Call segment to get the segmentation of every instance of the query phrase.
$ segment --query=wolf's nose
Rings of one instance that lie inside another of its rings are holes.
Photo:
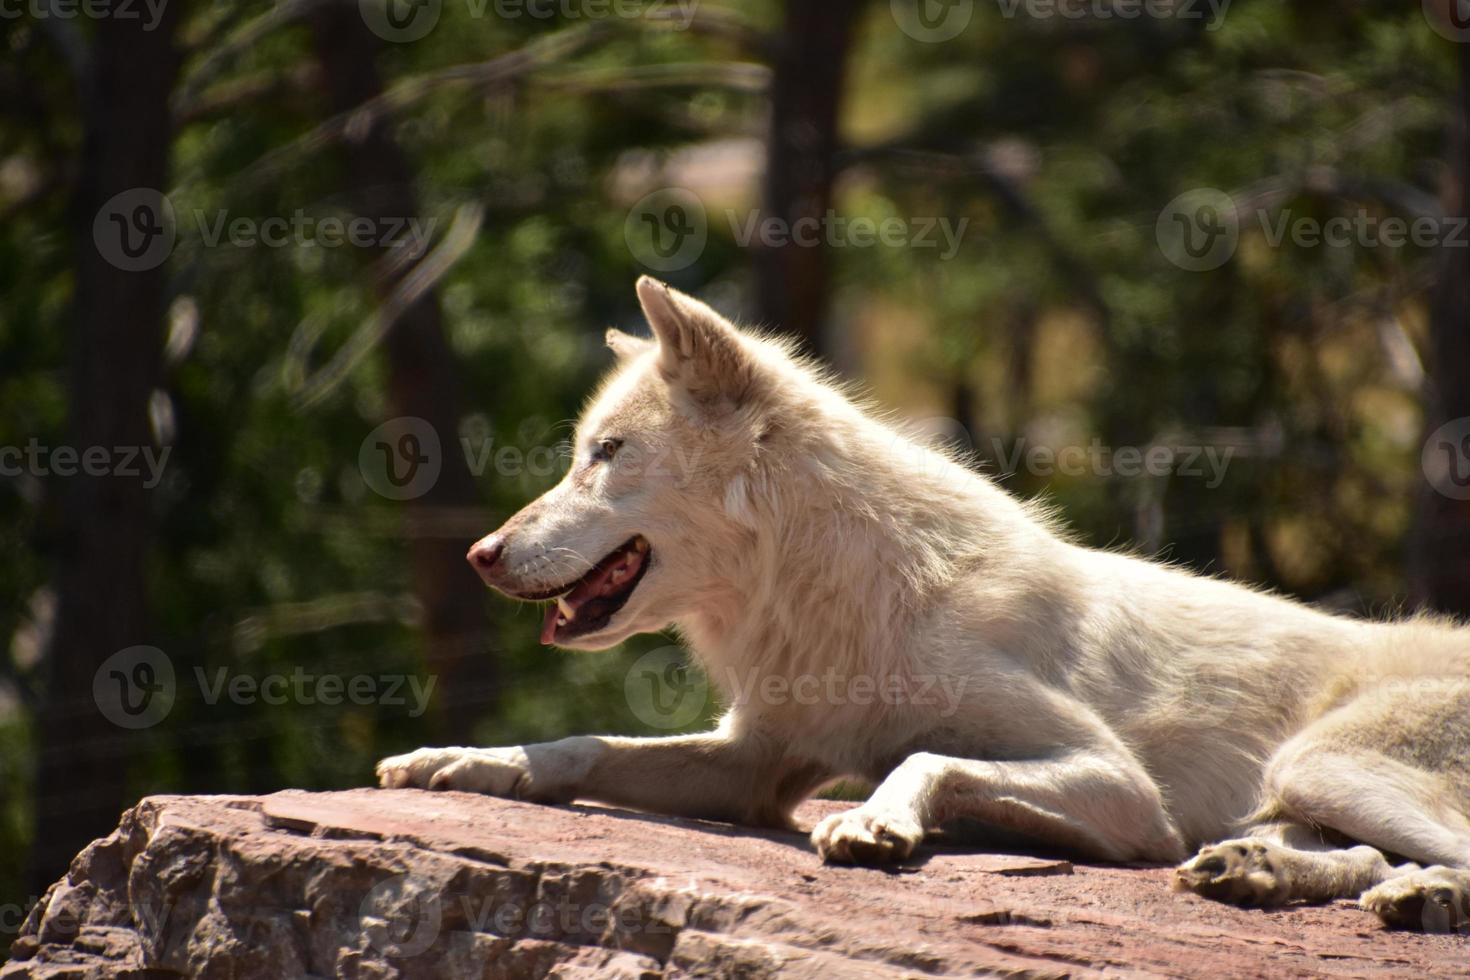
[[[504,550],[504,542],[502,538],[493,536],[480,541],[472,547],[467,555],[467,560],[479,571],[483,573],[491,571],[501,558]]]

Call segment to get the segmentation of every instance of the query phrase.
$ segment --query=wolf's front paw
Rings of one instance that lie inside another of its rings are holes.
[[[1470,872],[1458,871],[1443,867],[1432,867],[1388,880],[1364,894],[1359,901],[1363,908],[1374,913],[1389,927],[1437,933],[1470,933]]]
[[[382,760],[375,769],[382,788],[418,788],[434,790],[459,790],[515,799],[529,798],[531,794],[529,759],[522,748],[483,749],[455,748],[426,749]]]
[[[811,838],[820,856],[827,862],[873,864],[897,862],[907,859],[924,836],[923,828],[911,819],[897,813],[872,811],[859,807],[825,818],[813,831]]]
[[[1281,904],[1289,900],[1291,891],[1283,857],[1284,849],[1271,842],[1258,839],[1241,839],[1203,847],[1197,856],[1176,869],[1174,885],[1177,890],[1187,890],[1213,900],[1242,905],[1269,906]]]

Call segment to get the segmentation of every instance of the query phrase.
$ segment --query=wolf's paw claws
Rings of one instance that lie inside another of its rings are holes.
[[[389,789],[418,788],[438,791],[457,790],[510,798],[521,798],[527,789],[529,774],[524,752],[517,748],[501,749],[426,749],[382,760],[376,767],[380,787]]]
[[[1289,897],[1289,888],[1284,876],[1277,845],[1264,840],[1244,839],[1203,847],[1197,856],[1176,869],[1174,883],[1176,890],[1189,891],[1210,899],[1240,905],[1266,906],[1283,904]]]
[[[922,827],[897,814],[871,812],[859,807],[826,818],[812,832],[812,841],[822,859],[830,863],[882,864],[906,860],[923,837]]]

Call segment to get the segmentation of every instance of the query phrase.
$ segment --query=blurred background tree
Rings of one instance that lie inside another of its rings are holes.
[[[43,3],[0,21],[0,446],[167,448],[162,479],[54,474],[27,464],[0,477],[0,594],[0,904],[23,907],[138,795],[362,786],[379,756],[434,741],[522,742],[579,732],[648,730],[623,690],[629,665],[668,640],[648,637],[611,656],[566,657],[537,647],[535,614],[486,595],[462,560],[466,547],[560,477],[567,421],[609,359],[600,342],[606,325],[640,329],[632,281],[650,270],[741,319],[787,329],[890,407],[975,451],[976,461],[1017,493],[1050,495],[1084,538],[1243,578],[1340,610],[1374,614],[1419,605],[1470,615],[1470,504],[1432,489],[1421,466],[1427,435],[1470,415],[1470,250],[1448,242],[1315,244],[1276,234],[1281,222],[1464,216],[1470,59],[1450,7],[1374,0],[1186,2],[1150,6],[955,0],[562,1],[454,0],[284,0],[276,5],[170,0],[135,17],[66,15]],[[433,704],[266,702],[210,695],[221,669],[228,675],[434,678]],[[93,684],[108,657],[139,644],[164,650],[177,678],[171,711],[155,725],[122,729],[101,714]],[[1222,478],[1050,472],[1032,453],[1093,446],[1209,448],[1230,460]],[[1234,250],[1213,269],[1183,269],[1160,244],[1173,199],[1204,187],[1230,195]],[[167,196],[175,231],[164,262],[132,269],[105,245],[120,195],[144,188]],[[751,229],[801,221],[897,220],[936,242],[781,244]],[[426,422],[438,478],[406,495],[372,476],[377,443],[406,447],[392,419]],[[323,221],[374,228],[363,241],[331,248]],[[296,222],[279,242],[251,237],[269,218]],[[425,232],[422,248],[396,247],[410,218]],[[935,229],[963,229],[951,249]]]

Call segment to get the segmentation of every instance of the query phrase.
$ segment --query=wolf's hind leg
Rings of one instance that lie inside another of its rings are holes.
[[[1463,874],[1445,869],[1421,871],[1419,863],[1470,869],[1470,724],[1470,685],[1456,679],[1423,678],[1400,691],[1387,684],[1329,714],[1283,746],[1268,766],[1265,775],[1266,813],[1288,820],[1296,827],[1296,840],[1249,838],[1208,847],[1177,871],[1177,886],[1211,898],[1243,904],[1274,905],[1297,900],[1319,901],[1358,896],[1390,924],[1413,923],[1416,909],[1444,898],[1452,908],[1465,897]],[[1363,846],[1324,852],[1302,839],[1320,827]],[[1399,855],[1419,864],[1391,865],[1384,853]]]
[[[1417,867],[1394,868],[1379,850],[1365,846],[1333,850],[1314,829],[1298,824],[1276,824],[1253,828],[1245,837],[1202,847],[1196,857],[1177,868],[1174,887],[1212,899],[1242,905],[1269,907],[1296,901],[1322,902],[1359,896],[1366,890]]]
[[[1404,683],[1401,689],[1387,683],[1328,714],[1282,747],[1267,767],[1264,783],[1268,810],[1314,826],[1329,828],[1345,837],[1419,863],[1470,869],[1470,680],[1424,678]]]
[[[1182,840],[1164,809],[1160,791],[1136,762],[1101,752],[1076,752],[1057,759],[987,762],[917,752],[893,770],[864,805],[826,818],[813,832],[812,841],[825,860],[839,862],[871,863],[905,859],[928,831],[961,817],[977,820],[1109,860],[1175,861],[1185,852]]]

